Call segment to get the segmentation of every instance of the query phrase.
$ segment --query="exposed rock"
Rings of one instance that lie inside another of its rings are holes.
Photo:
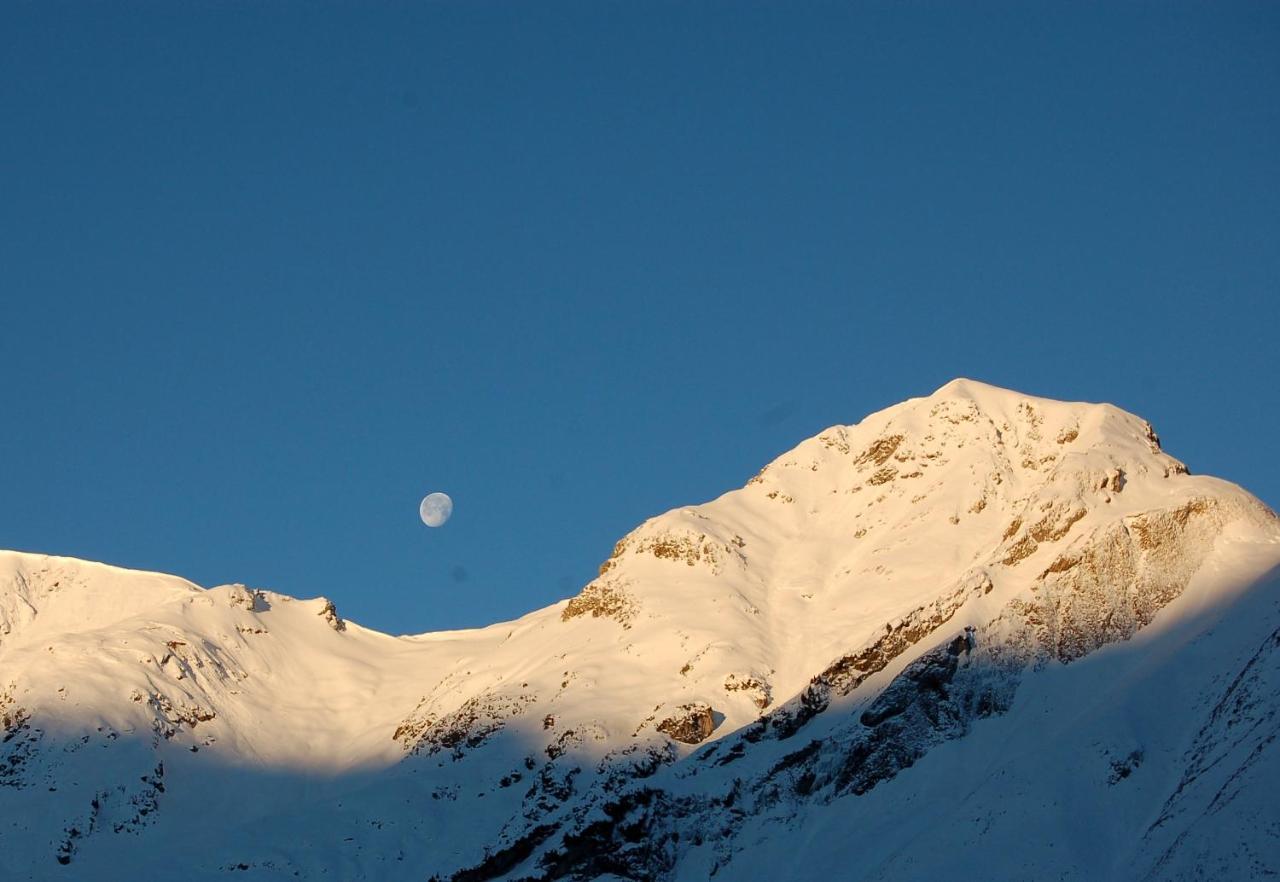
[[[248,588],[243,584],[237,583],[229,586],[228,601],[231,606],[243,608],[251,612],[257,611],[258,603],[261,597],[261,592]]]
[[[1064,538],[1075,523],[1081,519],[1087,514],[1087,510],[1082,506],[1067,503],[1052,506],[1047,514],[1028,530],[1028,534],[1036,543],[1053,542]]]
[[[25,708],[15,703],[16,685],[10,684],[0,695],[0,786],[22,789],[31,785],[23,774],[26,766],[36,755],[44,732],[31,726],[31,713]]]
[[[710,736],[715,726],[712,707],[704,703],[692,703],[679,706],[674,714],[658,723],[657,730],[680,742],[691,745],[700,743]]]
[[[439,717],[430,711],[432,703],[425,697],[410,715],[396,728],[391,737],[402,744],[407,753],[433,755],[443,750],[449,750],[454,760],[461,759],[467,749],[475,749],[503,728],[507,720],[520,714],[537,699],[531,695],[487,692],[468,700],[454,710]]]
[[[817,437],[822,444],[829,449],[835,449],[844,454],[849,454],[851,449],[848,442],[848,432],[843,426],[838,426],[833,428],[830,432],[821,434]]]
[[[1026,535],[1010,546],[1001,562],[1006,566],[1014,566],[1033,554],[1038,550],[1038,544],[1030,535]]]
[[[1148,443],[1152,451],[1157,453],[1161,451],[1161,442],[1159,437],[1150,423],[1144,420],[1143,425],[1145,432],[1145,439]]]
[[[614,566],[617,560],[627,548],[628,540],[624,537],[616,542],[613,550],[609,558],[600,565],[598,575],[603,576]]]
[[[544,824],[535,827],[512,843],[489,854],[479,863],[472,867],[460,870],[449,877],[449,882],[485,882],[501,877],[517,867],[531,856],[537,847],[556,831],[558,825]],[[440,876],[432,876],[428,882],[440,882]]]
[[[1040,575],[1034,601],[1014,600],[1012,605],[1034,630],[1038,639],[1050,655],[1068,663],[1109,642],[1128,639],[1170,601],[1181,594],[1220,531],[1224,519],[1218,503],[1211,499],[1194,499],[1175,509],[1148,512],[1098,529],[1081,543],[1057,559]]]
[[[1108,490],[1112,492],[1119,493],[1123,488],[1125,482],[1125,478],[1123,470],[1119,468],[1113,468],[1108,470],[1102,479],[1099,489]]]
[[[707,541],[704,533],[696,536],[689,534],[681,535],[667,534],[655,537],[646,537],[637,544],[637,552],[649,552],[655,557],[676,562],[682,562],[689,566],[693,566],[705,560],[711,564],[714,569],[719,560],[718,549],[715,544]]]
[[[881,466],[895,453],[904,439],[903,435],[898,434],[879,438],[853,461],[859,466],[870,463]]]
[[[1144,752],[1141,748],[1130,751],[1124,758],[1110,761],[1111,772],[1108,778],[1108,783],[1113,785],[1129,777],[1141,764],[1144,758]]]
[[[875,486],[881,485],[892,481],[898,474],[898,470],[892,466],[886,466],[879,469],[867,480],[867,484]]]
[[[903,671],[859,717],[868,730],[855,740],[834,778],[835,791],[863,794],[912,765],[934,745],[965,734],[973,720],[1008,710],[1019,679],[1012,671],[987,659],[976,665],[972,658],[973,637],[964,633],[916,660]]]
[[[725,678],[724,689],[729,692],[741,692],[747,695],[758,708],[763,709],[770,704],[772,697],[771,686],[766,678],[754,675],[740,675],[731,673]]]
[[[322,598],[324,604],[319,614],[334,631],[341,632],[346,630],[346,622],[338,615],[335,604],[330,600]]]
[[[615,581],[596,581],[587,585],[577,597],[571,599],[561,614],[561,620],[566,622],[578,617],[587,615],[612,619],[627,629],[640,608],[634,598]]]
[[[666,847],[669,836],[663,830],[664,822],[676,821],[682,813],[680,806],[660,791],[645,788],[625,794],[602,805],[602,816],[563,836],[556,848],[547,852],[539,861],[544,871],[538,878],[544,882],[563,879],[584,880],[600,878],[609,875],[644,882],[664,878],[674,865],[672,849]]]
[[[827,707],[832,697],[847,695],[863,683],[869,676],[883,669],[894,659],[951,619],[959,608],[969,600],[989,593],[994,585],[985,570],[977,569],[966,574],[954,590],[933,603],[916,609],[901,619],[885,625],[885,633],[859,652],[844,656],[814,677],[798,699],[791,701],[764,719],[777,738],[790,738],[812,718]]]
[[[14,694],[16,690],[15,684],[10,684],[0,695],[0,732],[3,736],[3,741],[8,742],[18,733],[28,727],[30,716],[29,712],[22,707],[16,705]]]
[[[545,748],[546,755],[553,760],[557,759],[566,753],[588,742],[604,742],[607,738],[607,729],[597,722],[586,722],[560,732]]]
[[[142,696],[153,711],[152,729],[155,743],[171,740],[185,729],[194,729],[199,723],[211,721],[217,716],[213,710],[198,705],[176,702],[163,693],[154,693]]]
[[[659,559],[684,564],[691,567],[701,565],[710,569],[712,573],[719,574],[727,560],[746,561],[740,549],[745,543],[738,535],[726,541],[706,533],[685,529],[660,529],[650,524],[628,535],[617,543],[611,556],[600,568],[601,577],[620,565],[623,554],[650,554]],[[778,496],[775,492],[770,494],[771,498]]]

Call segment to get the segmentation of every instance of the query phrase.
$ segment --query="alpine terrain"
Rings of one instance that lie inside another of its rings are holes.
[[[959,379],[938,390],[801,442],[735,491],[652,518],[622,538],[578,595],[525,617],[475,630],[392,637],[344,620],[332,604],[234,584],[205,590],[182,579],[60,557],[0,552],[0,879],[687,880],[883,879],[1248,880],[1280,875],[1280,519],[1245,490],[1217,478],[1189,474],[1144,420],[1109,405],[1055,402]]]

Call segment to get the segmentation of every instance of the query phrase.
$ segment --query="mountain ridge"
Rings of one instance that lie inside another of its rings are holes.
[[[235,585],[203,590],[184,580],[56,558],[0,553],[0,798],[23,796],[41,807],[0,830],[0,845],[31,878],[51,878],[59,866],[156,868],[126,842],[191,836],[173,805],[191,804],[195,783],[216,794],[220,774],[286,776],[277,795],[249,782],[273,827],[312,831],[323,847],[281,846],[269,833],[216,825],[207,854],[180,862],[186,875],[214,878],[228,870],[268,879],[341,865],[349,878],[693,878],[775,854],[769,873],[785,877],[771,828],[792,830],[831,813],[928,786],[913,770],[1000,730],[1071,671],[1122,662],[1115,650],[1173,641],[1180,622],[1206,622],[1248,600],[1274,616],[1274,568],[1280,564],[1280,523],[1266,506],[1232,483],[1188,473],[1145,421],[1111,405],[1054,402],[959,378],[935,391],[801,441],[737,490],[650,518],[620,539],[594,579],[572,598],[486,628],[393,637],[346,622],[325,599],[303,600]],[[1134,846],[1139,857],[1101,867],[1102,877],[1126,878],[1136,865],[1190,875],[1228,859],[1184,829],[1181,845]],[[1265,639],[1248,648],[1243,623],[1215,644],[1199,624],[1225,670],[1248,650],[1258,660],[1239,674],[1265,733],[1275,716]],[[1233,756],[1213,718],[1184,738],[1193,757]],[[1193,811],[1203,771],[1166,799],[1164,828]],[[1037,870],[1095,879],[1101,868],[1084,855],[1060,865],[1032,855]],[[335,789],[332,799],[305,812],[284,798],[321,780]],[[1145,763],[1131,748],[1112,758],[1117,787]],[[900,846],[876,871],[892,876],[920,861]],[[1224,864],[1233,871],[1280,866],[1272,846],[1251,864]],[[68,589],[85,591],[93,603],[67,604]]]

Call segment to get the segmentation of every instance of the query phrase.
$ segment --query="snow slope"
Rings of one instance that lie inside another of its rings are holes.
[[[578,596],[511,622],[474,630],[393,638],[342,620],[330,604],[231,585],[205,590],[179,579],[56,557],[0,552],[0,867],[8,878],[315,878],[371,879],[740,878],[924,878],[959,865],[1002,879],[1259,878],[1280,871],[1280,813],[1266,791],[1275,779],[1280,677],[1280,521],[1240,487],[1187,472],[1141,419],[1108,405],[1054,402],[959,379],[933,393],[818,434],[772,462],[742,489],[652,518],[625,536]]]

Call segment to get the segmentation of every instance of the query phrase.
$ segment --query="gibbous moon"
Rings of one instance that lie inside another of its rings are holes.
[[[451,516],[453,505],[451,498],[447,494],[440,492],[433,492],[426,496],[420,503],[420,516],[423,523],[429,527],[438,527],[443,525]]]

